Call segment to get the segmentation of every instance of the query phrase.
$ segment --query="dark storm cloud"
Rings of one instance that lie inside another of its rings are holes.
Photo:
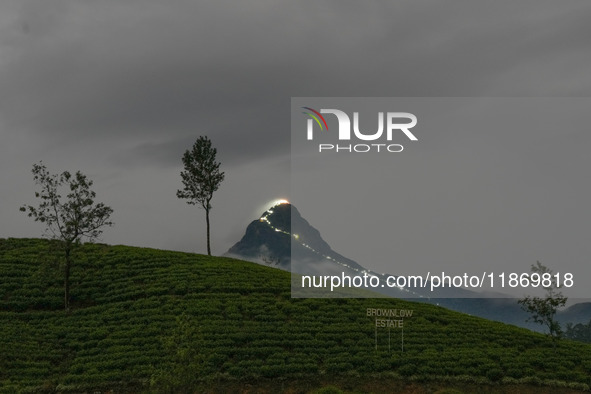
[[[142,4],[138,9],[111,4],[107,12],[98,5],[90,5],[81,9],[79,4],[70,4],[60,17],[51,12],[44,23],[37,23],[40,8],[23,8],[19,17],[28,28],[18,40],[21,50],[12,56],[3,69],[4,117],[8,125],[24,130],[33,130],[45,138],[75,138],[83,141],[104,138],[133,137],[170,143],[180,138],[188,140],[200,134],[229,135],[243,154],[254,156],[273,151],[276,146],[286,154],[287,149],[277,129],[281,127],[280,117],[288,113],[289,97],[283,97],[283,115],[276,110],[280,93],[275,91],[281,84],[272,81],[280,78],[287,69],[284,46],[263,32],[265,14],[254,10],[248,13],[206,4],[199,6],[185,3],[171,9]],[[282,132],[288,133],[285,120]],[[247,29],[253,29],[253,34],[247,35]]]
[[[10,128],[32,130],[47,139],[74,138],[83,141],[126,136],[145,140],[122,155],[144,155],[168,165],[177,155],[179,142],[187,143],[201,134],[218,136],[235,161],[288,152],[288,109],[290,96],[405,96],[536,95],[588,94],[591,86],[585,71],[591,61],[586,40],[591,30],[581,9],[589,7],[583,2],[563,2],[553,8],[552,3],[530,2],[506,3],[442,2],[306,2],[302,3],[246,2],[237,3],[217,2],[113,2],[87,3],[62,1],[57,3],[25,2],[17,8],[17,20],[11,24],[11,48],[1,70],[3,119]],[[539,82],[562,71],[568,71],[560,81]],[[154,155],[149,146],[164,145],[165,149]]]
[[[119,165],[126,166],[152,166],[179,167],[181,163],[181,157],[186,150],[190,150],[196,139],[194,136],[188,136],[162,142],[136,142],[132,147],[113,151],[109,158]],[[275,136],[265,137],[266,142],[249,148],[246,152],[240,142],[231,141],[232,137],[221,134],[215,134],[212,140],[213,146],[224,146],[222,150],[218,149],[217,158],[226,166],[239,166],[243,164],[245,157],[256,156],[272,159],[278,157],[283,157],[289,154],[289,147],[285,146],[285,140],[290,138],[285,133]],[[273,145],[277,145],[277,147],[268,151]],[[256,161],[256,158],[250,157],[250,161]]]

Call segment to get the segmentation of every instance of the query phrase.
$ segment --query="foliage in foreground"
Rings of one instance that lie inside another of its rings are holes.
[[[388,374],[405,379],[447,379],[477,383],[485,382],[547,384],[559,387],[588,388],[591,375],[591,346],[564,340],[554,345],[547,336],[516,327],[468,316],[431,305],[386,299],[291,299],[289,273],[237,260],[141,248],[87,244],[76,252],[78,263],[72,272],[72,310],[69,315],[61,311],[61,279],[51,267],[53,259],[49,241],[10,238],[0,241],[0,271],[4,280],[0,283],[0,392],[29,391],[143,390],[176,391],[187,383],[185,376],[198,379],[189,383],[212,388],[224,381],[257,382],[262,380],[309,379],[332,376],[367,376],[371,374]],[[378,351],[375,350],[375,326],[366,315],[367,307],[414,309],[413,317],[404,321],[404,354],[400,350],[401,331],[390,330],[391,351],[388,351],[388,329],[378,329]],[[180,379],[174,382],[165,377],[172,371]]]
[[[544,326],[548,329],[548,335],[555,341],[562,337],[563,331],[560,324],[556,318],[557,311],[566,304],[567,298],[559,290],[562,286],[558,285],[552,271],[538,261],[535,265],[531,265],[532,277],[536,277],[538,281],[542,286],[546,293],[544,297],[526,296],[518,301],[522,308],[531,315],[528,320]]]
[[[91,241],[102,235],[102,228],[113,224],[109,219],[114,210],[103,203],[95,203],[96,194],[91,188],[94,182],[78,171],[73,175],[67,171],[57,174],[50,174],[45,165],[41,162],[33,165],[33,173],[35,182],[40,189],[34,195],[39,199],[38,206],[24,205],[19,209],[23,212],[28,212],[28,216],[45,225],[45,230],[64,252],[64,310],[69,311],[70,272],[72,264],[72,251],[84,238]],[[60,194],[64,192],[68,193],[64,196]]]

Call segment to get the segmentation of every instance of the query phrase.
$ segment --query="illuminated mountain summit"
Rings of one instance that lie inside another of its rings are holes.
[[[341,269],[345,268],[355,271],[361,271],[365,269],[357,263],[335,252],[331,248],[322,238],[318,230],[311,226],[307,220],[303,218],[297,208],[285,200],[279,200],[270,208],[262,214],[260,218],[250,223],[242,239],[230,248],[226,254],[228,256],[233,256],[243,259],[275,266],[282,269],[289,270],[293,258],[310,265],[323,263],[327,263]]]

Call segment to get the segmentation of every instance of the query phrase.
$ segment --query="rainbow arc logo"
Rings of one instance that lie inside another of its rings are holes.
[[[307,115],[313,118],[308,120],[309,124],[308,131],[308,139],[311,139],[312,128],[311,126],[310,128],[312,119],[318,124],[321,130],[325,130],[324,129],[325,126],[326,130],[328,130],[328,127],[326,121],[322,115],[317,111],[309,107],[301,107],[311,112],[304,111],[302,113]]]

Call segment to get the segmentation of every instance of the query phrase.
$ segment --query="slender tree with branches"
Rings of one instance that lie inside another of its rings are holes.
[[[556,314],[559,308],[563,307],[566,303],[568,299],[559,290],[562,286],[558,285],[552,271],[538,261],[536,264],[531,266],[532,275],[537,275],[537,279],[544,279],[540,281],[547,294],[543,297],[527,296],[517,301],[522,309],[531,315],[526,321],[531,321],[544,326],[548,329],[548,333],[554,342],[561,338],[563,333],[560,323],[556,318]],[[546,281],[546,285],[542,284]]]
[[[24,205],[20,207],[20,211],[28,212],[28,216],[46,225],[46,234],[51,238],[58,241],[64,254],[65,259],[64,270],[64,306],[67,312],[70,308],[70,272],[72,264],[72,251],[84,239],[91,241],[99,237],[103,227],[114,225],[109,219],[114,210],[104,204],[95,202],[96,194],[91,188],[94,183],[78,170],[73,176],[70,172],[65,171],[60,174],[50,174],[44,164],[41,162],[33,165],[32,173],[36,184],[41,189],[35,192],[35,197],[40,199],[39,206]],[[64,198],[62,195],[63,191],[67,193]]]
[[[182,158],[184,169],[181,173],[182,182],[184,186],[182,190],[177,190],[177,198],[186,199],[188,204],[201,206],[205,211],[206,215],[207,237],[207,253],[211,256],[210,237],[210,220],[209,215],[212,208],[211,202],[214,192],[217,191],[225,176],[224,172],[220,171],[220,163],[216,161],[217,150],[212,145],[211,141],[205,136],[200,136],[193,145],[192,149],[185,152]]]

